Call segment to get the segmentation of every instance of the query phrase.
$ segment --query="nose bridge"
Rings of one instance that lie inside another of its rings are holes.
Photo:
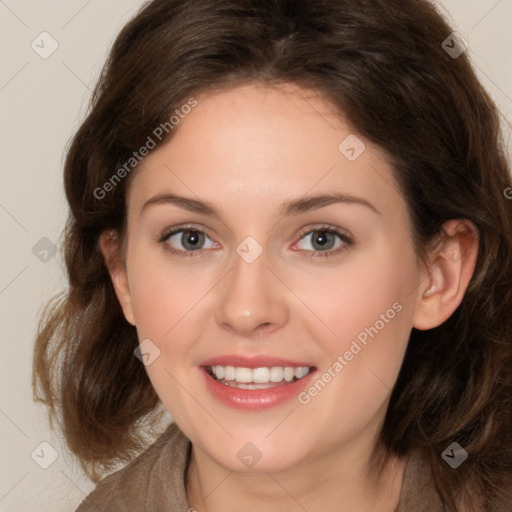
[[[267,330],[280,325],[287,320],[287,310],[284,300],[284,295],[279,290],[278,284],[272,272],[266,267],[271,265],[268,260],[267,253],[252,237],[248,237],[238,245],[232,259],[232,269],[226,278],[221,297],[216,313],[217,321],[223,326],[231,329],[242,335],[250,335],[264,326]]]

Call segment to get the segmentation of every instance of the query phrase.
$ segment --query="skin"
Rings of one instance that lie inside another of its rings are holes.
[[[160,399],[194,446],[185,482],[189,505],[200,511],[299,510],[392,512],[398,504],[406,461],[392,458],[382,473],[370,473],[370,451],[375,444],[404,355],[412,327],[430,329],[443,323],[460,304],[475,266],[478,245],[476,229],[468,220],[453,220],[444,225],[446,236],[430,256],[428,266],[421,266],[413,248],[407,206],[396,185],[384,151],[360,136],[367,149],[352,163],[338,149],[339,143],[355,131],[319,95],[290,84],[273,87],[249,83],[197,97],[198,105],[180,123],[170,141],[152,151],[137,170],[128,193],[126,250],[122,258],[115,258],[118,241],[103,234],[100,244],[127,321],[136,326],[140,341],[149,338],[161,353],[146,369]],[[208,358],[225,354],[268,355],[313,363],[320,375],[348,350],[358,334],[374,324],[397,302],[403,307],[333,379],[305,406],[294,399],[266,411],[237,411],[217,401],[207,390],[197,367]],[[283,218],[280,212],[281,203],[306,196],[334,192],[351,194],[369,201],[379,213],[361,204],[338,203]],[[190,224],[207,235],[194,258],[170,253],[165,246],[185,251],[180,234],[160,242],[165,229]],[[218,210],[220,218],[186,210],[172,203],[141,207],[147,200],[164,192],[207,201]],[[351,247],[335,236],[327,250],[345,246],[343,251],[321,259],[312,231],[326,224],[337,228],[354,239]],[[236,247],[249,235],[264,249],[261,255],[250,265],[236,253]],[[236,454],[249,441],[261,452],[261,458],[251,469],[243,465]]]

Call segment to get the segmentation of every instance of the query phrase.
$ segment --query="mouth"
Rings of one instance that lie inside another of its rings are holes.
[[[285,404],[297,396],[303,389],[309,385],[317,373],[316,368],[310,362],[296,361],[265,355],[252,356],[232,354],[228,354],[203,361],[198,368],[204,377],[206,389],[215,400],[232,409],[255,412],[262,411]]]
[[[316,368],[308,366],[264,366],[253,368],[240,366],[222,365],[203,366],[206,373],[214,380],[218,383],[229,387],[247,390],[260,390],[274,388],[287,385],[298,381],[302,379]]]

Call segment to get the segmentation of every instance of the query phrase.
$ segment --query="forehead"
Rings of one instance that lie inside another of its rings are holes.
[[[313,193],[338,192],[361,196],[384,207],[401,207],[403,203],[391,169],[382,150],[356,133],[328,101],[316,92],[299,88],[292,84],[269,86],[257,82],[196,96],[197,105],[181,118],[169,141],[154,149],[139,165],[130,190],[129,205],[139,208],[147,198],[162,192],[180,192],[210,200],[220,206],[229,202],[242,208],[264,206],[273,209],[287,197]]]

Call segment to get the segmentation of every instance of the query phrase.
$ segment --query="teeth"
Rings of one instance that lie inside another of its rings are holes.
[[[286,367],[284,371],[284,379],[288,382],[292,381],[299,369],[295,370],[291,367]],[[309,374],[309,368],[307,368],[305,373],[301,376],[305,376],[308,372]],[[301,378],[298,375],[297,378]]]
[[[244,367],[222,366],[218,365],[210,367],[213,374],[219,381],[234,381],[241,384],[246,384],[253,383],[257,384],[278,383],[284,381],[289,382],[300,379],[310,373],[310,367],[262,367],[253,369]]]
[[[263,367],[261,368],[257,368],[252,370],[252,379],[254,383],[265,383],[269,382],[270,371],[269,368]]]
[[[248,368],[238,367],[236,367],[235,372],[235,381],[241,383],[249,383],[253,381],[252,370]]]
[[[299,367],[295,372],[295,374],[297,377],[299,379],[306,375],[309,372],[304,370],[308,370],[303,367]]]
[[[223,366],[214,366],[216,367],[212,367],[212,370],[218,380],[222,380],[223,379],[225,374],[225,370]]]
[[[224,367],[224,379],[229,380],[234,380],[235,378],[235,367],[231,366],[228,366]],[[215,368],[219,368],[218,366]]]

